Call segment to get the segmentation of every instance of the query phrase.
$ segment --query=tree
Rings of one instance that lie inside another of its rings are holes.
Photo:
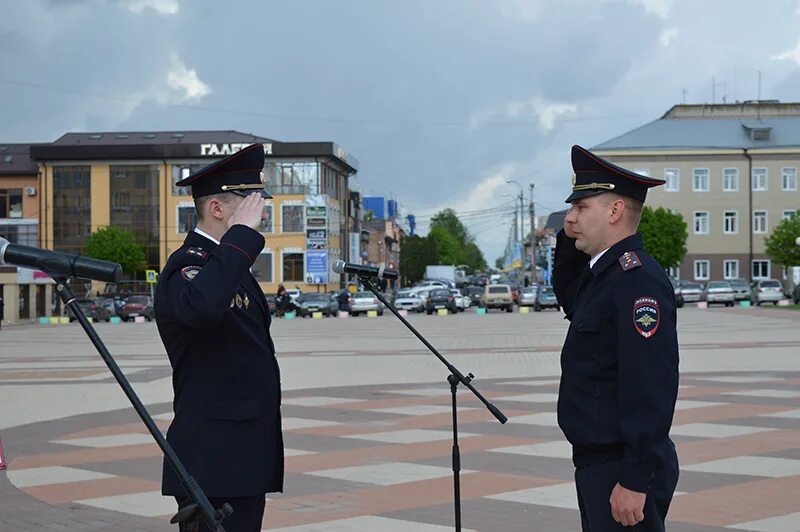
[[[797,241],[800,236],[800,211],[796,211],[791,217],[781,222],[765,240],[766,248],[766,254],[776,263],[785,267],[800,266],[800,246]]]
[[[439,260],[435,246],[430,239],[418,235],[408,236],[405,235],[401,237],[400,250],[399,268],[404,280],[404,284],[409,284],[422,280],[425,275],[426,266],[430,264],[437,264]]]
[[[433,238],[436,242],[440,263],[452,265],[465,265],[472,271],[486,269],[487,264],[480,249],[474,242],[474,238],[452,209],[447,208],[434,215],[431,219],[431,230],[429,234],[429,239],[433,234]],[[452,249],[455,241],[456,249]]]
[[[643,240],[643,247],[665,270],[680,265],[687,251],[686,240],[688,236],[687,225],[681,214],[671,212],[661,207],[654,210],[650,207],[644,207],[638,230]]]
[[[468,230],[463,224],[452,209],[447,208],[434,215],[431,219],[431,229],[437,227],[441,227],[449,231],[457,240],[462,246],[474,241]]]
[[[116,226],[106,226],[99,229],[87,237],[85,243],[84,254],[89,257],[116,262],[121,265],[124,273],[131,276],[145,269],[146,259],[144,246],[137,242],[132,232],[128,230],[122,230]]]
[[[462,263],[463,245],[453,233],[445,227],[441,226],[433,226],[430,231],[427,238],[431,241],[435,248],[439,259],[439,263],[449,265],[457,265]]]
[[[501,256],[502,257],[497,257],[495,261],[495,267],[498,269],[503,269],[504,267],[505,261],[505,257]]]

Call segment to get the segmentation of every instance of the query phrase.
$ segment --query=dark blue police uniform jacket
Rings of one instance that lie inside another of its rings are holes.
[[[167,439],[187,469],[209,497],[249,497],[282,490],[284,466],[280,411],[280,374],[269,329],[271,323],[266,300],[250,268],[265,244],[263,236],[246,225],[234,225],[223,237],[219,245],[193,231],[187,237],[183,246],[172,254],[159,278],[154,301],[155,318],[173,370],[174,406],[175,417],[168,431]],[[185,492],[173,471],[165,461],[162,488],[163,495],[183,496]]]
[[[559,272],[557,260],[553,286],[559,286],[571,322],[561,355],[562,373],[558,404],[558,422],[573,447],[573,459],[577,467],[614,459],[623,459],[619,483],[630,490],[645,493],[656,487],[674,491],[673,479],[677,478],[677,458],[669,433],[673,417],[678,388],[678,349],[674,291],[662,267],[642,249],[641,236],[633,235],[612,246],[589,271],[587,264],[579,278],[575,278],[575,267],[562,264],[563,271]],[[562,256],[586,263],[588,257],[581,258],[575,253],[573,240],[564,238],[563,233],[559,238],[559,245],[573,248],[561,251]]]

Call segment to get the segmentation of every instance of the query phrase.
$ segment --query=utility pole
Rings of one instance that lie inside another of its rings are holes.
[[[523,242],[524,236],[524,200],[522,188],[520,186],[520,193],[519,197],[520,205],[519,207],[520,211],[520,232],[518,241],[520,246],[521,260],[521,266],[525,264],[522,256],[524,248]]]
[[[530,202],[529,206],[530,222],[530,236],[531,258],[531,283],[538,283],[536,265],[535,232],[535,212],[533,192],[534,192],[534,184],[530,183]]]

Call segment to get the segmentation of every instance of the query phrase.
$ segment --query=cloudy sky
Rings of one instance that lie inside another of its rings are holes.
[[[358,184],[363,193],[391,196],[422,221],[445,206],[470,214],[464,217],[490,263],[503,252],[511,218],[510,207],[477,213],[505,204],[519,189],[504,180],[514,178],[526,189],[533,182],[538,215],[562,208],[570,184],[569,146],[593,146],[654,119],[685,98],[688,103],[753,99],[758,97],[758,71],[762,72],[761,97],[793,101],[800,99],[800,0],[262,0],[222,2],[203,0],[0,0],[0,142],[51,141],[68,131],[234,129],[286,141],[334,140],[361,161]]]

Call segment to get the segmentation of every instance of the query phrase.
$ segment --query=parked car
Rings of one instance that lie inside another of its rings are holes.
[[[484,292],[484,287],[482,286],[469,285],[463,289],[466,294],[471,300],[471,304],[475,306],[481,306],[481,298]]]
[[[680,286],[680,295],[684,302],[698,302],[702,299],[703,291],[703,287],[700,283],[687,281],[681,281]]]
[[[528,287],[524,287],[521,291],[518,298],[518,304],[520,307],[524,306],[526,307],[535,305],[537,293],[537,286],[530,286]]]
[[[109,323],[111,314],[101,301],[90,298],[76,298],[76,303],[86,316],[91,318],[95,322],[104,321]],[[74,321],[77,319],[68,306],[67,308],[67,312],[70,322]]]
[[[324,293],[305,293],[300,296],[297,301],[298,311],[298,316],[305,317],[311,316],[315,312],[322,312],[323,316],[327,317],[336,315],[338,311],[338,301],[333,298],[330,294]]]
[[[750,300],[752,304],[759,305],[766,302],[770,302],[777,306],[777,302],[784,298],[783,287],[779,281],[772,279],[768,279],[764,280],[760,280],[753,283]]]
[[[138,316],[142,316],[148,321],[152,321],[154,318],[154,313],[152,301],[150,300],[149,296],[130,296],[120,310],[119,315],[122,321],[128,321]]]
[[[508,284],[488,284],[485,288],[484,294],[482,300],[482,305],[488,309],[495,308],[499,308],[504,309],[508,312],[512,312],[514,303],[511,288]]]
[[[464,311],[471,306],[471,300],[469,296],[463,294],[460,289],[456,289],[452,288],[454,289],[450,289],[451,294],[453,295],[456,303],[456,307],[458,311]]]
[[[102,305],[108,312],[110,317],[117,316],[118,314],[118,308],[122,306],[122,301],[117,298],[104,298],[102,301]]]
[[[735,301],[749,300],[750,298],[751,288],[749,283],[744,279],[739,278],[737,279],[732,279],[728,280],[734,292],[734,297]]]
[[[792,293],[792,299],[794,304],[800,304],[800,284],[796,286],[795,287]]]
[[[553,308],[560,311],[560,306],[552,287],[548,286],[539,286],[537,290],[536,299],[534,305],[534,311],[539,312],[543,309],[548,308]]]
[[[727,307],[734,305],[735,299],[735,292],[731,285],[728,281],[711,281],[706,284],[703,296],[703,298],[709,306],[716,303],[723,304]]]
[[[394,303],[396,308],[412,312],[421,312],[425,310],[425,301],[416,293],[410,290],[401,290],[397,292]]]
[[[356,292],[351,298],[349,303],[350,307],[350,313],[352,316],[356,316],[361,313],[365,313],[371,311],[376,311],[379,316],[383,315],[384,309],[383,305],[375,296],[372,292]]]
[[[454,295],[451,293],[450,289],[435,289],[430,291],[426,301],[426,313],[430,315],[436,310],[442,309],[446,309],[454,314],[457,312],[457,308]]]
[[[423,290],[429,291],[433,289],[440,288],[450,288],[445,282],[437,280],[428,280],[424,281],[421,281],[411,288],[412,291],[417,293]]]

